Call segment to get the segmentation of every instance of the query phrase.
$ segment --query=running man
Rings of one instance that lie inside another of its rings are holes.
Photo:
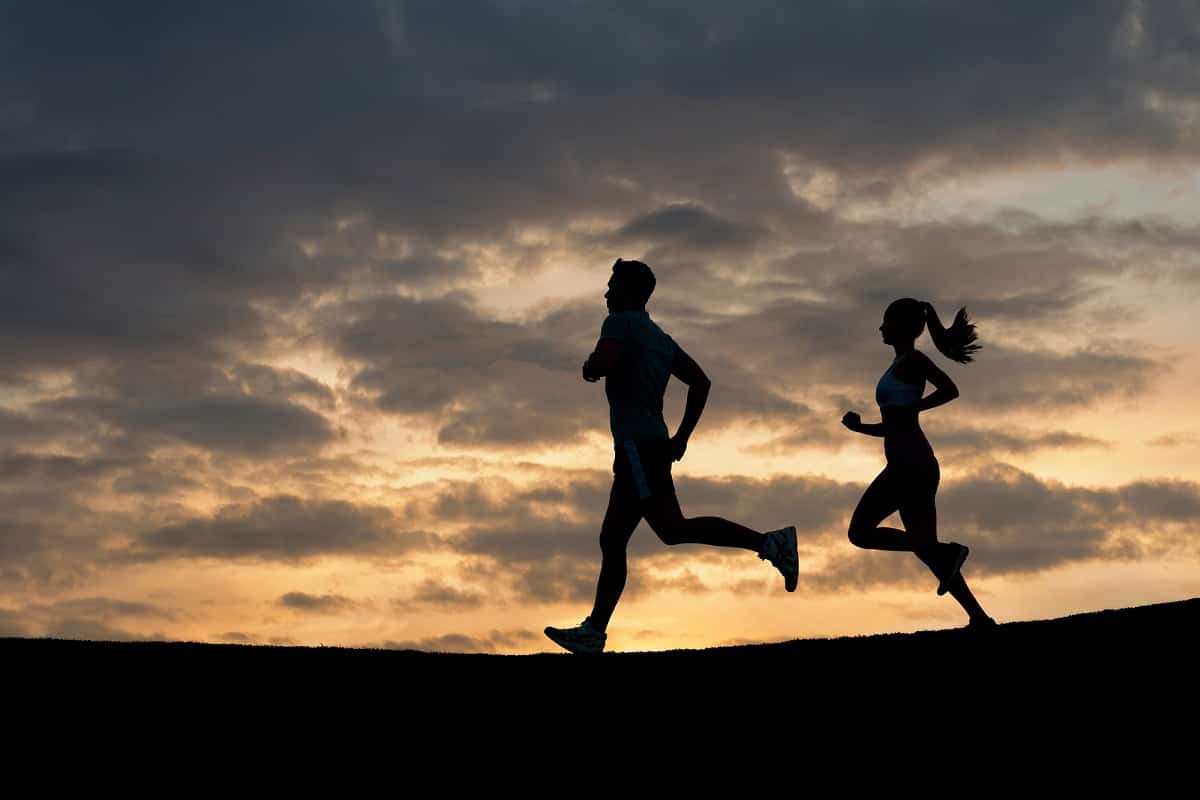
[[[605,297],[609,311],[595,349],[582,367],[582,377],[591,383],[603,378],[610,409],[610,424],[615,446],[614,479],[600,537],[602,561],[593,611],[579,626],[562,629],[547,626],[545,633],[553,641],[575,654],[602,653],[606,642],[606,629],[625,585],[627,572],[626,546],[643,517],[665,545],[693,543],[751,550],[781,571],[787,592],[795,591],[798,578],[797,530],[790,526],[763,534],[719,517],[684,518],[680,509],[671,475],[671,465],[682,458],[705,405],[711,383],[699,365],[650,319],[645,306],[657,283],[651,269],[641,261],[616,260]],[[666,386],[672,374],[688,386],[685,411],[676,434],[669,437],[662,410]]]

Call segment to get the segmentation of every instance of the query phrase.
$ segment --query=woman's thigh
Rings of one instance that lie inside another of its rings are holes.
[[[898,483],[894,473],[885,468],[872,482],[864,493],[853,513],[850,525],[851,530],[872,529],[893,513],[897,511],[901,500]]]

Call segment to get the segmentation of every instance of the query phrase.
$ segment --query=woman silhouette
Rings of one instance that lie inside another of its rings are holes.
[[[918,422],[919,413],[954,400],[960,393],[952,380],[927,356],[915,348],[915,341],[927,325],[934,344],[944,356],[961,363],[970,362],[978,348],[975,327],[968,320],[965,308],[959,310],[949,330],[942,325],[932,304],[904,297],[888,305],[880,329],[884,343],[892,345],[897,357],[879,381],[876,391],[882,422],[866,425],[856,412],[847,412],[841,421],[849,430],[883,438],[887,464],[865,492],[853,514],[848,533],[850,541],[860,548],[912,552],[939,578],[938,595],[950,592],[970,617],[969,629],[988,629],[997,625],[978,603],[959,572],[969,549],[957,543],[942,543],[937,540],[935,496],[940,478],[939,463]],[[879,526],[880,522],[898,510],[906,531]],[[934,385],[936,391],[922,398],[926,381]]]

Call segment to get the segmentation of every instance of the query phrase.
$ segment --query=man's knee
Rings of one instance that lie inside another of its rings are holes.
[[[629,538],[624,532],[616,529],[602,528],[599,540],[600,547],[603,554],[619,554],[625,552],[628,544]]]
[[[652,529],[658,537],[665,544],[671,546],[687,543],[688,539],[686,535],[686,520],[681,516],[672,516],[649,521]]]
[[[688,539],[686,532],[687,521],[683,516],[677,501],[673,495],[653,496],[646,504],[644,511],[644,518],[661,541],[668,545],[676,545],[686,543]]]

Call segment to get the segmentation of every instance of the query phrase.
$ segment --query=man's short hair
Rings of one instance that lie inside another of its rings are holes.
[[[656,286],[656,279],[650,267],[643,262],[635,260],[625,260],[618,258],[613,267],[613,272],[628,288],[633,297],[643,305],[648,301]]]

